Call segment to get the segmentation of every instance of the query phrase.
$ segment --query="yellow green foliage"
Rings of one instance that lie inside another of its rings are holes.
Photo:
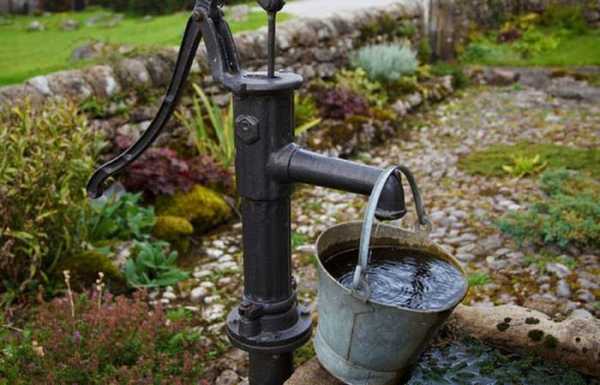
[[[57,267],[56,272],[58,276],[62,276],[62,271],[66,270],[70,271],[71,283],[76,290],[87,288],[95,282],[98,277],[98,273],[102,272],[104,275],[104,282],[106,282],[111,292],[121,292],[126,290],[127,285],[123,274],[108,255],[102,253],[97,250],[88,250],[75,255],[71,255],[63,260]]]
[[[186,218],[174,216],[161,216],[157,217],[153,232],[154,236],[160,239],[169,240],[176,240],[183,236],[193,234],[194,230],[193,226]]]
[[[85,228],[82,224],[87,205],[85,186],[94,168],[96,155],[101,143],[99,135],[88,127],[84,116],[78,113],[76,106],[68,103],[50,102],[37,112],[29,104],[0,112],[0,277],[0,292],[7,290],[22,291],[31,280],[49,276],[61,259],[80,253],[86,237]]]
[[[162,197],[157,200],[156,211],[159,216],[168,216],[184,218],[193,225],[195,232],[203,232],[224,222],[232,216],[232,211],[229,205],[225,201],[222,196],[207,188],[198,185],[186,193],[179,193],[169,197]]]

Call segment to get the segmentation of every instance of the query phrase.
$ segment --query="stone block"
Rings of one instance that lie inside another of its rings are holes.
[[[335,378],[326,371],[320,364],[316,357],[315,357],[298,368],[296,370],[290,379],[284,383],[287,385],[306,385],[310,384],[327,385],[344,385],[344,383]]]

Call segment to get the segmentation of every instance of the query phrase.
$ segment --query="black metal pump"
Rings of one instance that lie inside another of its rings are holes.
[[[192,65],[201,37],[205,43],[213,77],[233,93],[236,143],[236,173],[238,190],[242,200],[243,238],[245,288],[242,303],[229,314],[227,322],[228,332],[232,344],[250,353],[250,385],[282,385],[293,372],[292,359],[293,351],[309,340],[311,333],[311,313],[297,302],[296,285],[292,276],[291,253],[291,220],[290,199],[293,183],[301,182],[369,195],[382,169],[335,158],[329,158],[300,148],[293,143],[294,131],[294,92],[303,82],[302,77],[290,72],[275,72],[275,30],[276,14],[284,5],[284,0],[258,0],[259,4],[269,13],[269,55],[267,72],[253,73],[242,71],[233,38],[228,25],[224,20],[220,0],[197,0],[196,4],[187,26],[170,86],[156,117],[138,141],[123,153],[98,169],[89,182],[88,189],[90,197],[97,198],[102,194],[102,186],[106,179],[122,170],[139,157],[156,139],[173,113]],[[387,181],[378,209],[378,217],[386,219],[398,219],[406,214],[403,190],[400,175]]]

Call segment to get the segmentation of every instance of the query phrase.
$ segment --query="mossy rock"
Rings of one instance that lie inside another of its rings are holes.
[[[160,216],[156,218],[156,222],[153,231],[153,235],[158,238],[171,241],[176,240],[184,236],[193,234],[194,230],[193,226],[186,218],[175,216]]]
[[[74,290],[81,290],[89,288],[95,283],[101,271],[104,275],[103,280],[106,284],[109,291],[116,294],[127,292],[127,284],[123,274],[110,257],[96,250],[89,250],[77,255],[66,258],[58,265],[56,272],[62,277],[62,272],[66,270],[70,272],[71,279],[70,281]]]
[[[521,157],[526,156],[530,157],[540,155],[540,164],[546,163],[548,169],[553,169],[564,168],[572,170],[582,171],[596,178],[600,178],[600,149],[584,149],[564,146],[553,144],[535,144],[524,142],[513,145],[494,145],[482,151],[475,152],[459,160],[459,167],[463,170],[471,174],[475,174],[487,176],[506,176],[503,166],[512,164],[515,157]]]
[[[169,241],[174,248],[181,254],[185,254],[189,248],[189,237],[187,236],[194,234],[194,227],[186,218],[174,216],[161,216],[157,217],[155,226],[153,230],[153,235],[157,238]]]
[[[205,187],[197,185],[191,191],[184,193],[179,193],[169,197],[164,196],[159,198],[156,203],[156,212],[159,217],[178,217],[186,220],[193,225],[193,229],[195,233],[202,233],[223,223],[229,219],[232,215],[232,210],[222,196],[215,192]],[[179,226],[179,230],[186,230],[183,222],[169,219],[171,226],[177,222]],[[166,231],[163,226],[162,231]],[[169,231],[173,231],[172,227]]]

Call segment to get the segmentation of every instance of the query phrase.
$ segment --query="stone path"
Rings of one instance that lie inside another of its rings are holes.
[[[374,7],[380,7],[399,2],[398,0],[325,0],[296,0],[285,5],[284,12],[296,15],[302,17],[328,17],[336,13],[343,11],[349,11],[363,8]]]
[[[551,313],[567,314],[574,309],[585,309],[599,316],[600,283],[597,276],[600,256],[572,248],[564,253],[577,263],[569,267],[554,261],[548,263],[545,269],[530,261],[534,251],[520,248],[511,240],[501,235],[492,222],[509,210],[525,208],[533,197],[539,195],[536,178],[525,178],[518,181],[507,178],[488,178],[469,175],[458,169],[457,162],[461,156],[493,144],[518,142],[524,140],[588,147],[600,146],[600,105],[559,99],[536,89],[518,86],[505,88],[471,88],[458,97],[407,118],[405,130],[384,145],[358,156],[358,160],[378,166],[405,164],[416,174],[434,226],[432,237],[460,259],[470,274],[477,272],[489,275],[490,282],[471,291],[465,303],[483,306],[515,303]],[[181,288],[182,299],[178,302],[199,314],[205,323],[203,334],[215,344],[226,343],[223,318],[228,310],[238,301],[242,286],[241,280],[240,225],[236,224],[202,241],[191,286]],[[319,233],[331,225],[345,221],[359,219],[366,199],[354,195],[322,188],[302,187],[295,193],[293,211],[295,253],[293,258],[302,301],[314,301],[317,281],[312,245]],[[246,359],[235,349],[230,356],[216,362],[213,369],[218,372],[235,367],[234,371],[242,374]],[[412,213],[400,225],[411,228],[414,219]],[[227,376],[235,375],[229,369]]]

